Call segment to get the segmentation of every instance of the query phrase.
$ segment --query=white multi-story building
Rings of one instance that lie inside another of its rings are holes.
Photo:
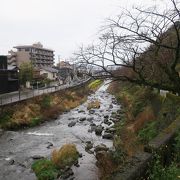
[[[42,44],[41,43],[37,43],[32,45],[27,45],[15,46],[14,48],[18,50],[16,51],[9,51],[8,60],[8,65],[12,65],[20,67],[18,66],[24,62],[28,62],[33,63],[31,64],[35,67],[41,68],[39,67],[52,67],[54,63],[54,51],[50,49],[44,48]]]

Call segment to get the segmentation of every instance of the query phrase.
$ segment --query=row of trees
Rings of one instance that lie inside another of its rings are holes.
[[[109,19],[103,29],[97,44],[86,47],[81,47],[80,49],[76,54],[76,58],[81,66],[86,66],[88,70],[88,74],[92,76],[104,78],[109,77],[119,81],[128,81],[132,83],[138,84],[169,91],[180,94],[180,79],[177,66],[180,64],[180,3],[175,0],[169,0],[169,7],[160,12],[158,7],[148,8],[147,9],[135,8],[131,11],[126,10],[114,19]],[[93,69],[97,69],[103,73],[97,75]],[[116,69],[115,71],[111,69]]]

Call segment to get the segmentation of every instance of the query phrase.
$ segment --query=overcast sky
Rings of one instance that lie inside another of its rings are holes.
[[[7,54],[8,50],[12,49],[13,46],[20,45],[24,45],[31,44],[35,42],[41,42],[45,47],[53,49],[55,52],[55,58],[57,63],[58,54],[63,59],[71,56],[74,51],[78,49],[78,45],[79,46],[83,44],[86,45],[93,42],[97,38],[97,34],[106,18],[115,16],[120,13],[122,7],[126,8],[135,5],[148,6],[156,4],[162,3],[163,0],[0,0],[1,5],[0,16],[0,54]]]

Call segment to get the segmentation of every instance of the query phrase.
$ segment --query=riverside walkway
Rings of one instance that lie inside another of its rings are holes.
[[[87,79],[82,81],[77,83],[78,82],[71,82],[73,83],[58,86],[54,86],[45,88],[29,90],[20,91],[10,92],[12,93],[1,94],[0,97],[0,106],[2,106],[16,102],[22,101],[28,99],[41,95],[55,92],[73,87],[75,87],[85,83],[89,81],[91,79]]]

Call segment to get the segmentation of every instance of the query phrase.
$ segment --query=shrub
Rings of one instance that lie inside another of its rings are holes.
[[[89,88],[93,90],[97,89],[102,83],[104,81],[100,80],[96,80],[92,82],[88,85],[88,89]]]
[[[35,117],[33,118],[32,118],[30,122],[30,126],[33,127],[40,124],[41,122],[41,118],[39,117]]]
[[[175,160],[178,162],[180,162],[180,128],[175,139],[174,150],[175,148]]]
[[[152,139],[158,134],[157,125],[157,121],[152,121],[154,122],[147,123],[147,124],[143,129],[138,132],[138,136],[143,143],[147,143],[148,142]]]
[[[174,180],[178,179],[178,178],[180,174],[180,170],[177,166],[177,165],[173,163],[169,166],[165,167],[163,166],[160,160],[160,157],[156,155],[155,158],[152,169],[151,168],[149,179],[152,180]]]
[[[9,120],[10,122],[11,117],[10,113],[6,112],[3,112],[0,116],[0,124],[3,124],[8,122]]]
[[[72,165],[78,160],[79,154],[77,150],[75,145],[73,144],[65,144],[67,145],[63,145],[59,150],[54,150],[52,153],[52,162],[57,166],[61,168],[65,168],[66,166],[70,166]]]
[[[100,102],[97,100],[93,101],[92,101],[89,103],[88,104],[87,108],[88,110],[93,109],[99,109],[100,107]]]
[[[125,161],[126,153],[123,146],[123,141],[122,143],[121,137],[118,136],[114,137],[113,144],[113,145],[115,148],[115,150],[111,151],[110,150],[110,155],[113,162],[117,164],[120,164],[124,162]]]
[[[32,168],[36,175],[38,180],[53,180],[55,179],[61,174],[60,171],[58,171],[56,166],[52,163],[53,162],[47,159],[42,159],[37,161],[36,161],[32,164]]]
[[[8,124],[11,122],[12,116],[12,112],[6,111],[4,113],[3,111],[0,115],[0,128],[4,128],[4,129],[8,128]]]
[[[44,95],[42,100],[41,101],[41,107],[44,108],[49,108],[51,104],[51,99],[50,95]]]

